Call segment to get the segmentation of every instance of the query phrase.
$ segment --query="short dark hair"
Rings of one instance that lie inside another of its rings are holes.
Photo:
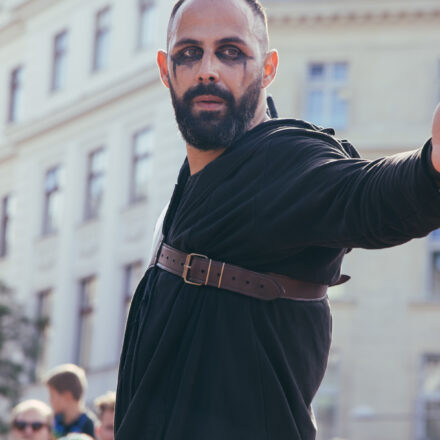
[[[73,364],[63,364],[50,371],[45,380],[46,385],[52,388],[59,393],[69,391],[77,402],[82,398],[87,384],[85,372],[81,367]]]
[[[254,13],[256,17],[260,18],[263,23],[265,31],[264,32],[264,36],[263,45],[265,50],[269,49],[268,48],[268,31],[267,16],[264,8],[259,0],[244,0],[251,8]],[[182,5],[186,0],[178,0],[175,4],[170,15],[167,32],[167,47],[170,39],[171,27],[175,16]]]

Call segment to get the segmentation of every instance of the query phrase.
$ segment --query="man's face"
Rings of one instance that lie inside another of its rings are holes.
[[[244,1],[222,0],[188,0],[177,12],[171,28],[167,61],[167,79],[179,127],[186,141],[191,145],[202,150],[210,150],[229,146],[232,142],[253,126],[257,107],[261,107],[264,115],[265,104],[261,98],[264,54],[257,34],[264,30],[260,18],[255,16],[248,4]]]
[[[104,411],[100,420],[100,424],[97,429],[98,440],[114,440],[114,411],[106,410],[108,411]]]
[[[37,410],[30,409],[19,414],[14,419],[11,430],[12,440],[50,440],[50,429],[47,423],[47,419],[40,414]]]
[[[65,407],[65,402],[66,400],[65,393],[61,393],[51,387],[48,387],[49,393],[49,400],[52,408],[55,414],[57,414],[63,412]]]

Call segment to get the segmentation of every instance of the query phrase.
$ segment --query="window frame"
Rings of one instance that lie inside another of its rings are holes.
[[[338,60],[324,61],[309,61],[306,65],[306,83],[303,113],[306,120],[320,126],[329,127],[342,131],[347,130],[350,124],[350,101],[348,97],[339,99],[346,105],[346,110],[344,114],[344,122],[341,126],[334,117],[335,113],[332,108],[334,93],[341,94],[349,90],[350,84],[350,62],[347,60]],[[310,104],[310,96],[313,91],[321,92],[323,96],[322,113],[321,121],[316,120],[311,113]],[[323,75],[322,79],[313,80],[311,73],[311,69],[315,66],[322,66],[323,70]],[[338,65],[344,65],[346,78],[339,80],[333,77],[333,75]]]
[[[420,369],[419,391],[418,395],[416,413],[416,440],[435,440],[426,438],[426,425],[427,415],[426,404],[430,402],[435,402],[440,404],[440,390],[432,394],[423,394],[423,385],[426,378],[425,374],[427,365],[431,359],[433,359],[440,364],[440,352],[435,353],[424,353],[421,358]]]
[[[79,297],[76,340],[75,362],[86,370],[90,367],[92,352],[93,328],[95,307],[97,291],[97,284],[98,280],[96,275],[90,275],[79,280]],[[90,331],[90,334],[85,334],[85,329]],[[90,286],[91,292],[88,293],[87,287]],[[83,345],[86,340],[87,342],[87,346]],[[91,299],[86,297],[89,293]]]
[[[39,379],[47,369],[48,359],[48,350],[49,346],[48,341],[50,337],[51,321],[53,291],[52,287],[38,291],[36,294],[37,299],[36,308],[36,318],[37,330],[36,343],[38,348],[38,352],[33,365],[32,378],[35,380]],[[40,323],[43,318],[45,321],[41,326]],[[47,316],[42,314],[47,310]]]
[[[88,153],[88,162],[87,169],[86,188],[85,203],[84,216],[84,220],[87,221],[99,218],[101,213],[102,206],[104,194],[104,190],[103,189],[100,196],[101,198],[98,208],[96,208],[96,211],[92,211],[91,198],[92,193],[91,189],[93,183],[100,179],[105,180],[106,170],[104,165],[103,170],[96,172],[93,169],[93,158],[98,154],[103,154],[104,156],[103,160],[106,160],[105,156],[106,150],[104,146],[99,146],[101,147],[96,148]]]
[[[427,237],[428,243],[428,253],[427,276],[427,288],[425,289],[426,293],[424,298],[426,301],[435,303],[440,302],[440,289],[436,295],[434,276],[435,278],[434,257],[436,253],[440,254],[440,229],[432,231]],[[438,237],[435,236],[438,234]]]
[[[137,169],[144,160],[147,161],[151,160],[153,154],[152,150],[153,144],[153,129],[150,127],[145,127],[135,132],[132,137],[132,145],[130,181],[130,187],[129,200],[130,204],[134,204],[145,201],[147,197],[148,188],[146,188],[144,194],[138,190],[139,186],[136,179],[137,175]],[[143,134],[147,135],[149,138],[150,144],[147,152],[140,153],[139,155],[136,151],[137,142]]]
[[[23,75],[24,69],[23,65],[18,65],[10,72],[9,83],[9,95],[8,110],[7,121],[9,124],[18,122],[21,118],[21,116],[18,112],[20,111],[19,107],[20,93],[23,94]]]
[[[107,44],[110,45],[110,38],[112,28],[110,23],[107,25],[102,25],[100,22],[102,18],[105,14],[109,14],[109,20],[111,20],[111,11],[112,9],[110,5],[108,5],[96,11],[95,18],[95,26],[93,52],[92,68],[92,72],[97,72],[107,69],[109,60],[105,60],[104,64],[100,64],[97,62],[101,59],[99,55],[102,48],[102,42],[107,37],[109,40]]]
[[[68,45],[68,37],[69,33],[67,29],[63,29],[63,30],[59,32],[53,37],[52,60],[52,70],[50,90],[52,92],[56,92],[65,89],[67,81],[67,66],[66,69],[66,76],[62,84],[59,83],[59,68],[61,63],[67,63]],[[63,36],[66,40],[62,49],[57,46],[58,39],[62,38]]]
[[[55,165],[48,169],[45,174],[44,183],[44,202],[42,226],[42,235],[45,236],[51,235],[57,233],[59,225],[57,224],[49,226],[49,210],[50,202],[55,199],[52,197],[60,196],[61,192],[61,178],[60,173],[62,172],[61,165]],[[47,188],[47,181],[49,177],[53,172],[56,176],[56,182],[53,188],[49,190]]]
[[[2,197],[1,202],[1,212],[0,235],[0,258],[4,258],[8,256],[10,251],[9,234],[10,225],[11,217],[11,194],[7,194]]]

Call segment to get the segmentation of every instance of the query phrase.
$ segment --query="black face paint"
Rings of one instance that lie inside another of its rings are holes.
[[[175,78],[176,76],[177,66],[181,66],[184,65],[190,67],[201,59],[203,55],[202,49],[195,47],[189,47],[177,53],[178,54],[171,55],[171,59],[173,67],[173,72]]]
[[[201,60],[203,56],[203,50],[198,47],[189,47],[171,56],[174,77],[176,77],[177,66],[183,66],[192,67],[192,65]],[[247,68],[247,61],[254,58],[245,54],[237,48],[233,47],[226,47],[216,51],[217,58],[225,64],[230,65],[243,64],[244,70],[245,72]],[[226,51],[231,50],[236,51],[235,55],[228,55]]]

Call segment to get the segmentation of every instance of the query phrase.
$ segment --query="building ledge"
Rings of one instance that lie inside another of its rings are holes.
[[[388,22],[417,21],[440,21],[440,6],[438,0],[419,0],[415,2],[392,1],[382,2],[368,0],[352,1],[343,0],[331,2],[320,0],[319,1],[297,2],[284,2],[278,1],[266,2],[269,24],[301,24],[308,25],[328,23],[348,23],[363,24]]]
[[[7,140],[5,150],[11,147],[9,144],[15,146],[33,139],[72,121],[83,117],[88,114],[95,112],[101,108],[128,96],[134,94],[147,87],[159,82],[159,78],[153,64],[146,71],[144,67],[130,74],[123,78],[116,78],[113,82],[104,84],[101,88],[92,90],[86,94],[77,97],[73,102],[49,113],[45,113],[32,120],[14,125],[5,129],[5,136]]]
[[[437,312],[435,313],[440,312],[440,299],[423,299],[425,300],[420,300],[409,302],[408,306],[411,310],[418,311]]]

